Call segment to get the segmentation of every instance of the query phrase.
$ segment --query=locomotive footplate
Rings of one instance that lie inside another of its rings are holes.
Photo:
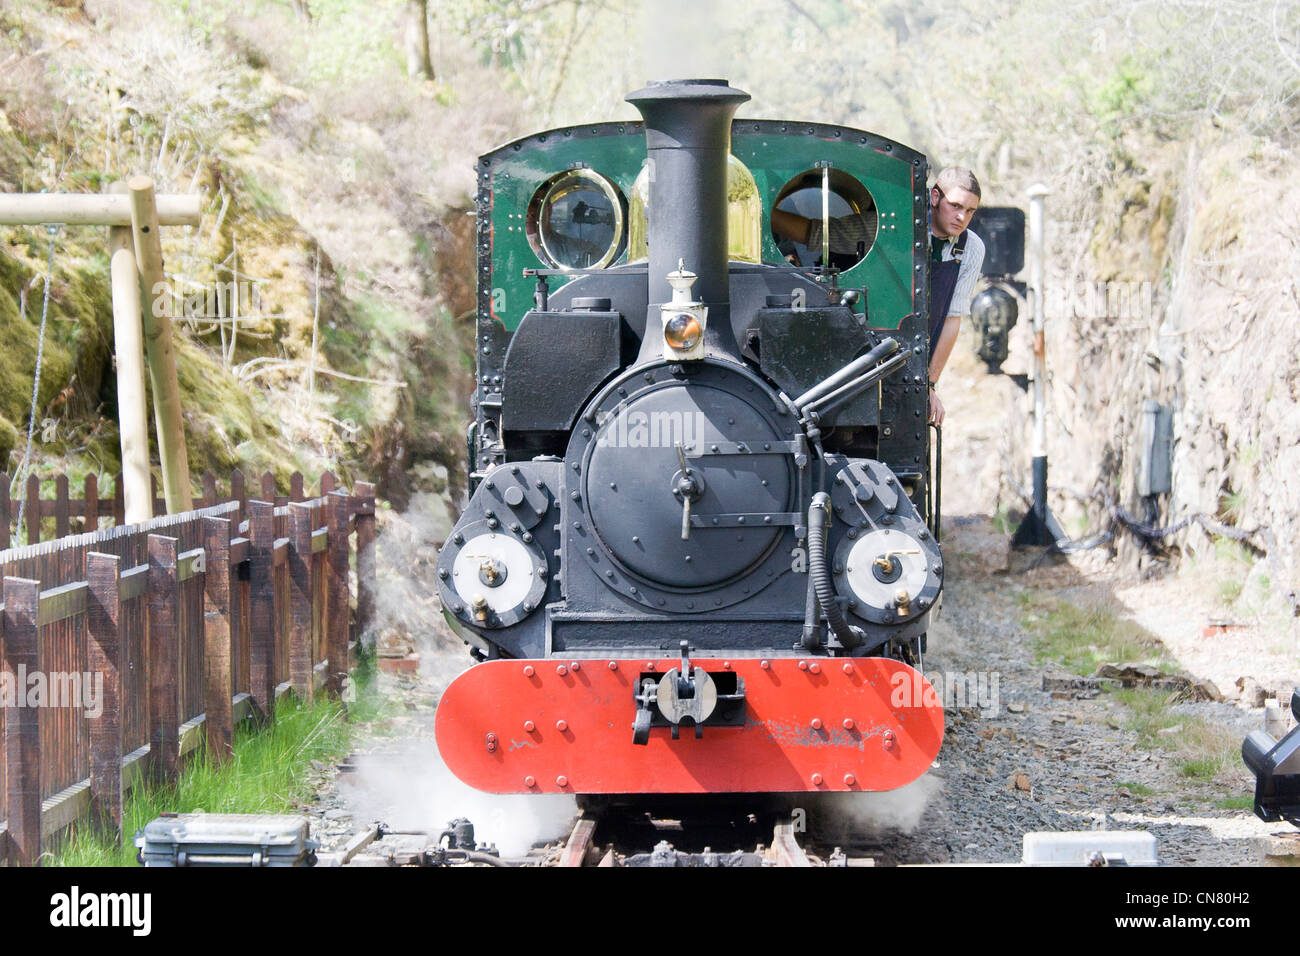
[[[922,775],[931,765],[942,743],[944,718],[933,688],[917,670],[889,658],[774,658],[764,659],[680,658],[501,660],[479,663],[458,677],[442,695],[435,719],[440,756],[460,779],[479,790],[500,793],[649,793],[872,791],[895,790]],[[730,696],[730,719],[715,722],[714,714]],[[677,734],[681,723],[696,727],[696,733]]]

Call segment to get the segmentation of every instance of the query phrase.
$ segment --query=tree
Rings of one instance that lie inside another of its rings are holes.
[[[427,21],[428,13],[428,0],[407,0],[405,14],[404,45],[407,75],[412,78],[431,80],[436,79],[430,56],[430,47]]]

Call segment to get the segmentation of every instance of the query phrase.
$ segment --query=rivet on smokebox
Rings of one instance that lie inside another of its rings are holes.
[[[556,783],[558,787],[562,788],[566,788],[568,785],[568,781],[567,777],[563,775],[559,775],[556,779]]]
[[[822,730],[823,723],[820,718],[813,718],[811,725],[814,730]]]
[[[535,730],[535,725],[534,721],[530,720],[526,720],[523,725],[526,732],[531,733]]]
[[[525,786],[530,789],[534,788],[536,785],[536,779],[533,775],[529,775],[524,778]]]
[[[534,676],[535,672],[534,668],[530,665],[526,665],[523,669],[523,674],[526,678],[530,678]]]
[[[561,676],[567,675],[568,669],[565,665],[561,664],[556,667],[556,673]]]
[[[486,744],[486,748],[489,753],[494,752],[497,748],[497,736],[492,733],[488,733],[485,738]]]
[[[853,668],[851,664],[845,663],[842,668],[843,672],[846,674],[853,674]]]
[[[607,666],[610,671],[614,671],[618,670],[618,665],[617,661],[612,660],[608,662]]]
[[[809,666],[810,673],[814,674],[818,674],[820,671],[820,665],[816,662],[812,662]]]
[[[800,670],[806,671],[810,668],[807,661],[799,661],[798,666]]]
[[[854,721],[850,718],[845,718],[842,723],[843,728],[847,731],[853,730],[855,725]]]
[[[732,666],[730,661],[725,661],[721,664],[724,670],[731,670],[731,666]]]
[[[856,779],[854,775],[850,773],[845,775],[843,779],[845,787],[853,787],[856,783]]]
[[[563,732],[567,731],[568,727],[567,722],[562,719],[556,721],[556,730],[563,733]]]
[[[645,669],[648,671],[655,671],[655,662],[650,661],[646,663]]]
[[[766,670],[770,669],[771,666],[769,660],[760,660],[760,668]]]
[[[815,786],[820,787],[823,783],[823,776],[819,773],[813,773],[811,776],[811,783]]]
[[[572,661],[569,666],[572,671],[579,671],[581,667],[580,661]]]
[[[883,735],[882,742],[884,749],[891,750],[896,746],[896,739],[894,733],[891,731],[886,731]]]

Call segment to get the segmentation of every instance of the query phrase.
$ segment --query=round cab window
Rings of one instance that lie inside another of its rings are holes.
[[[823,174],[821,169],[810,169],[789,180],[779,193],[771,214],[772,234],[778,248],[788,262],[801,267],[823,267]],[[876,205],[869,191],[854,177],[840,170],[830,170],[828,186],[830,265],[843,273],[863,260],[874,243],[878,226]]]
[[[586,169],[575,169],[559,174],[542,184],[534,195],[529,207],[526,223],[528,240],[538,258],[551,267],[564,270],[602,268],[610,264],[622,250],[625,237],[625,201],[617,188],[603,176]]]

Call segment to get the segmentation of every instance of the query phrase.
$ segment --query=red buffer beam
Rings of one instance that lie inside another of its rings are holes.
[[[744,720],[735,726],[705,726],[700,740],[686,723],[675,741],[668,726],[652,727],[647,745],[633,744],[634,690],[643,676],[663,675],[679,664],[678,658],[655,659],[513,660],[480,663],[459,676],[442,695],[435,720],[440,753],[450,769],[471,787],[494,793],[690,793],[723,792],[881,791],[899,788],[922,775],[931,765],[942,743],[944,718],[935,690],[918,671],[900,662],[884,658],[733,660],[692,658],[692,664],[713,674],[731,671],[744,683]]]

